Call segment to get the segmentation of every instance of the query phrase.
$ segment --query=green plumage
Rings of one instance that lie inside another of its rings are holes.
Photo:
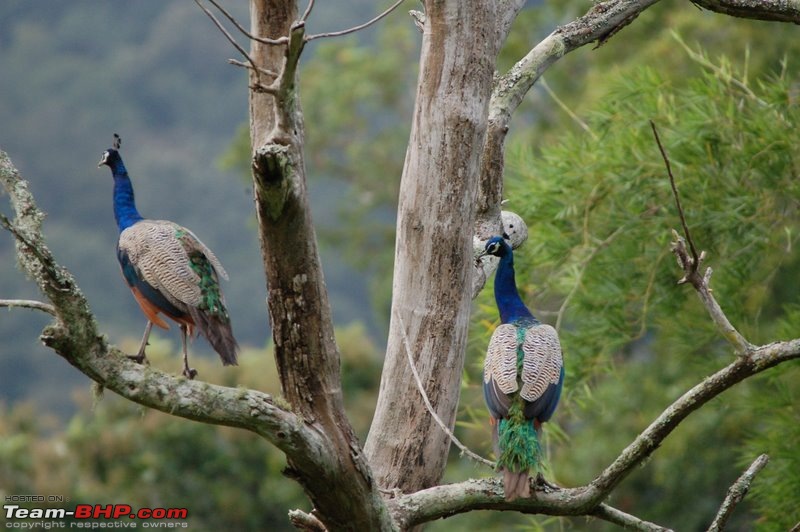
[[[219,318],[222,322],[226,323],[230,320],[227,311],[223,303],[222,297],[219,285],[212,265],[206,257],[200,253],[192,253],[190,256],[190,267],[196,273],[199,278],[199,285],[201,292],[201,299],[197,306],[197,308]]]
[[[523,411],[523,400],[518,396],[513,399],[509,411],[509,417],[499,420],[498,435],[498,442],[501,453],[497,461],[497,470],[503,469],[514,472],[528,471],[532,469],[539,471],[541,450],[536,433],[531,420],[526,420]]]

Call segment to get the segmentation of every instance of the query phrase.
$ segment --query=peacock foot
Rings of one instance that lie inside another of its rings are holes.
[[[193,380],[198,373],[194,368],[189,368],[187,365],[182,372],[184,376],[191,380]]]

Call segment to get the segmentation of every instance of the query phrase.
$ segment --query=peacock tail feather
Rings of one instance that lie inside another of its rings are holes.
[[[541,467],[541,449],[535,428],[532,420],[525,419],[524,412],[524,402],[518,395],[512,401],[507,418],[500,419],[498,425],[498,445],[500,452],[497,462],[497,470],[503,469],[513,472],[526,472],[532,470],[539,471]]]

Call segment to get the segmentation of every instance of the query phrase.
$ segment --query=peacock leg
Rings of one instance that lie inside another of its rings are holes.
[[[185,324],[181,324],[180,327],[182,339],[183,355],[183,361],[184,365],[183,374],[185,376],[189,379],[194,379],[198,372],[194,369],[189,367],[188,362],[187,330],[187,326]]]
[[[148,344],[149,337],[153,324],[152,322],[148,320],[146,326],[144,333],[137,355],[133,356],[127,356],[132,360],[140,364],[147,361],[145,353],[145,349]]]

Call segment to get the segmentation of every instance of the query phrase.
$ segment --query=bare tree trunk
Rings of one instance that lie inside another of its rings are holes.
[[[252,34],[267,38],[290,37],[287,45],[275,45],[252,41],[251,58],[262,71],[250,70],[250,121],[255,199],[262,253],[269,291],[268,299],[277,365],[283,394],[303,421],[326,438],[326,456],[309,456],[301,462],[289,458],[288,475],[296,478],[305,489],[323,523],[331,530],[370,530],[391,529],[390,522],[356,437],[344,413],[340,381],[340,357],[334,338],[330,307],[317,249],[315,233],[308,204],[303,149],[303,122],[296,82],[296,67],[304,42],[303,24],[294,24],[297,19],[296,1],[291,0],[252,0],[251,5]]]
[[[376,412],[365,448],[379,485],[411,492],[437,484],[443,473],[450,442],[426,410],[408,363],[405,345],[409,346],[426,392],[441,419],[452,428],[459,396],[471,304],[472,230],[475,217],[475,199],[480,171],[480,157],[486,129],[488,105],[498,48],[496,8],[493,2],[449,0],[427,2],[416,105],[400,190],[394,270],[392,312],[387,352]]]

